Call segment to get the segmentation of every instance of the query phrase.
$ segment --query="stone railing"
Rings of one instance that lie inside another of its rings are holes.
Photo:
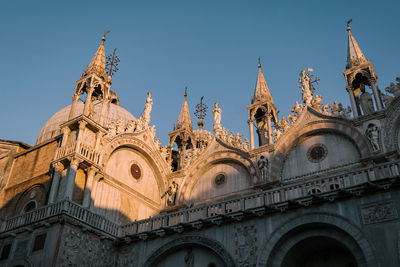
[[[39,208],[30,212],[11,218],[4,220],[1,225],[0,233],[10,231],[22,227],[28,227],[33,224],[44,222],[48,219],[61,215],[65,215],[77,220],[82,223],[115,237],[123,237],[129,235],[142,234],[152,231],[156,232],[161,231],[167,227],[179,229],[184,224],[191,224],[195,227],[205,221],[219,220],[221,216],[239,217],[246,213],[256,213],[260,210],[267,208],[278,210],[284,210],[290,201],[299,205],[308,205],[313,196],[330,200],[334,200],[334,195],[341,191],[351,194],[357,194],[361,186],[368,184],[377,184],[377,187],[381,187],[380,180],[399,177],[399,161],[365,168],[343,174],[320,178],[310,181],[304,181],[296,184],[283,186],[261,192],[255,194],[251,194],[238,198],[186,209],[162,215],[160,215],[121,226],[74,203],[67,200]]]
[[[341,191],[352,193],[357,193],[357,187],[364,184],[377,182],[382,179],[395,178],[399,177],[399,162],[395,162],[361,169],[359,170],[342,174],[300,183],[294,185],[284,186],[234,199],[197,207],[187,209],[134,222],[121,227],[122,234],[127,235],[138,234],[153,231],[161,230],[166,227],[170,227],[174,228],[180,224],[190,223],[194,225],[206,220],[212,220],[220,215],[233,215],[248,212],[256,212],[257,209],[268,207],[278,210],[284,207],[288,201],[293,201],[307,206],[307,199],[314,195],[318,195],[322,198],[330,199],[330,193]]]
[[[75,141],[74,143],[67,145],[63,147],[59,147],[57,150],[55,160],[65,157],[74,153],[76,153],[86,159],[96,164],[100,164],[100,153],[88,145],[81,143],[80,143],[77,148],[77,144]]]
[[[26,227],[31,224],[40,222],[50,218],[64,214],[90,226],[94,228],[116,237],[120,235],[120,226],[117,224],[78,205],[67,200],[57,203],[48,205],[29,212],[12,218],[6,219],[3,222],[0,229],[0,232],[4,232],[12,230],[21,227]]]

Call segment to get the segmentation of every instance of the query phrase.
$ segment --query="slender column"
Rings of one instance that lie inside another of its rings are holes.
[[[353,92],[352,87],[349,86],[347,87],[346,88],[349,95],[352,108],[354,117],[355,118],[359,116],[358,111],[355,100],[355,97]]]
[[[376,79],[371,78],[370,80],[369,78],[369,83],[370,83],[373,93],[376,105],[378,110],[382,110],[383,108],[383,107],[379,93],[377,86],[377,84]]]
[[[54,203],[56,199],[56,196],[58,191],[61,173],[62,169],[63,171],[63,165],[60,163],[58,162],[53,164],[54,171],[53,178],[50,191],[48,202],[48,204]]]
[[[64,147],[67,143],[69,135],[71,131],[70,131],[69,127],[65,127],[61,130],[63,130],[63,135],[62,140],[61,147]]]
[[[272,134],[271,119],[271,114],[268,114],[268,118],[267,116],[268,122],[268,144],[271,144],[272,142]]]
[[[79,99],[79,95],[77,94],[75,94],[71,97],[73,97],[73,101],[71,107],[69,115],[68,120],[72,120],[70,119],[74,118],[76,107],[77,103]]]
[[[102,125],[104,123],[105,111],[107,107],[108,103],[109,105],[109,100],[103,99],[101,109],[99,121],[99,124]]]
[[[72,200],[73,193],[75,184],[76,173],[80,162],[80,160],[76,158],[72,158],[70,162],[70,165],[68,170],[67,179],[67,185],[65,191],[65,195],[64,195],[66,199]]]
[[[94,92],[94,88],[92,87],[90,87],[87,92],[86,100],[84,106],[84,110],[83,114],[87,116],[89,115],[89,110],[90,104],[92,100],[91,101],[93,90]]]
[[[76,150],[74,150],[78,153],[79,153],[80,145],[83,138],[84,133],[87,122],[82,120],[82,121],[79,122],[79,129],[76,145]]]
[[[96,152],[99,148],[101,139],[103,135],[104,134],[100,131],[99,130],[96,134],[96,138],[95,149]]]
[[[93,193],[92,195],[93,187],[93,179],[96,173],[97,170],[98,169],[92,166],[89,169],[88,167],[87,175],[86,186],[85,186],[83,202],[83,207],[88,208],[90,207],[90,204],[92,199]]]
[[[254,140],[253,125],[253,120],[248,120],[250,135],[250,146],[251,150],[254,149]]]

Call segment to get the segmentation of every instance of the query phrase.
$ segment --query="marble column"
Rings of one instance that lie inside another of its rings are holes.
[[[73,101],[71,107],[68,119],[69,120],[73,119],[74,117],[77,103],[80,97],[78,94],[74,94],[72,97],[73,97]]]
[[[271,114],[268,114],[267,120],[268,124],[268,144],[272,144],[273,143],[272,140],[272,134],[271,119]]]
[[[77,170],[79,166],[80,160],[76,158],[72,158],[70,161],[70,165],[68,170],[67,179],[67,183],[64,196],[65,196],[65,200],[66,199],[72,200],[73,192],[74,191],[76,174]]]
[[[64,147],[67,143],[70,132],[71,132],[68,126],[67,126],[62,129],[63,133],[62,141],[61,146],[62,147]]]
[[[88,208],[90,207],[91,199],[92,201],[93,191],[93,187],[94,177],[98,169],[92,166],[88,168],[87,175],[86,186],[85,186],[83,202],[83,207]]]
[[[371,86],[373,93],[377,109],[380,110],[384,109],[383,108],[382,102],[380,97],[379,92],[377,85],[376,79],[371,78],[370,80],[369,78],[369,82]]]
[[[76,150],[74,150],[78,153],[79,153],[80,145],[82,141],[87,122],[82,120],[83,121],[79,121],[79,130],[77,139],[76,144]]]
[[[106,109],[110,102],[109,100],[103,99],[101,107],[100,115],[99,120],[99,124],[102,125],[103,125],[105,118],[105,113]]]
[[[349,95],[352,108],[353,112],[354,119],[355,117],[356,119],[359,115],[358,110],[355,99],[354,93],[352,89],[353,88],[349,86],[347,87],[346,88],[346,89]]]
[[[51,187],[48,202],[48,204],[51,204],[55,202],[58,191],[60,181],[61,173],[63,169],[63,165],[60,163],[58,162],[53,164],[54,172]]]
[[[89,114],[89,109],[92,99],[91,100],[92,96],[93,92],[94,92],[94,88],[92,87],[90,87],[87,92],[86,101],[85,101],[83,114],[86,116],[90,115]]]
[[[254,140],[253,125],[253,120],[248,120],[250,135],[250,148],[251,150],[254,149]]]

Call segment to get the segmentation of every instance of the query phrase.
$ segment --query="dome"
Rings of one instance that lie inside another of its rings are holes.
[[[62,133],[61,130],[60,125],[68,120],[69,112],[70,114],[71,105],[69,105],[60,110],[56,113],[49,119],[41,130],[36,140],[35,145],[40,144]],[[118,105],[110,103],[108,109],[106,108],[104,124],[106,125],[110,122],[116,120],[121,119],[126,122],[130,120],[135,120],[134,116],[126,110]],[[95,112],[93,119],[98,122],[101,109],[101,101],[97,101],[94,106]],[[75,117],[83,114],[84,104],[83,102],[78,102],[76,106]]]

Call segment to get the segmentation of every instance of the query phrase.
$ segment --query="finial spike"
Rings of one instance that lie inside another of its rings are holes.
[[[187,95],[187,86],[185,86],[185,92],[184,96],[186,99]]]
[[[352,21],[352,19],[351,19],[347,21],[347,31],[350,31],[351,29],[350,24]]]
[[[105,31],[104,36],[103,34],[102,41],[105,42],[106,40],[106,36],[109,32],[110,34],[110,31]]]
[[[261,68],[261,61],[259,56],[258,59],[258,68]]]

